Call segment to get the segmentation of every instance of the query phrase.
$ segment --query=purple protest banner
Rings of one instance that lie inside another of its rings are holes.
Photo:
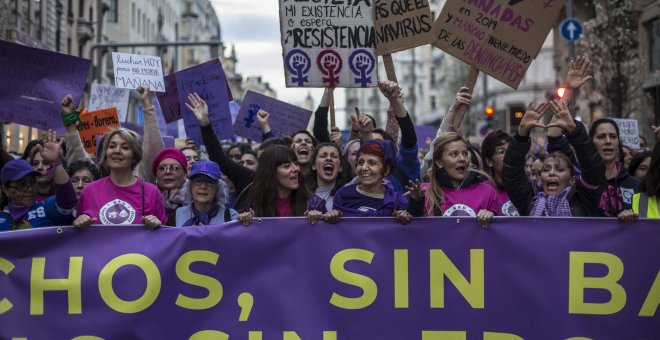
[[[263,132],[257,119],[257,113],[260,109],[269,113],[269,124],[275,136],[290,135],[299,130],[306,129],[312,114],[312,111],[292,105],[264,95],[248,90],[245,95],[233,128],[236,135],[261,142],[262,140]]]
[[[0,120],[21,124],[45,130],[52,129],[61,132],[65,131],[60,116],[60,101],[66,94],[72,94],[74,99],[80,99],[86,82],[91,62],[90,60],[49,51],[15,44],[0,40],[0,77],[2,81],[0,88]]]
[[[192,339],[193,334],[217,338],[264,339],[445,339],[453,333],[452,339],[660,339],[657,308],[660,301],[660,231],[657,220],[641,220],[629,227],[614,219],[495,218],[487,230],[479,227],[474,218],[415,218],[407,227],[395,223],[393,218],[345,219],[332,226],[324,222],[312,226],[303,218],[258,219],[248,228],[234,221],[224,225],[148,230],[140,226],[95,226],[83,231],[72,228],[46,228],[0,233],[0,338],[69,339],[84,335],[110,339]]]

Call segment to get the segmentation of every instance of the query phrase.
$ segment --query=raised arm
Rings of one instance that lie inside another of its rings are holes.
[[[587,56],[578,56],[576,59],[571,61],[569,65],[569,69],[566,78],[566,84],[565,91],[561,99],[561,101],[565,102],[570,109],[573,105],[574,98],[577,90],[587,82],[592,79],[592,76],[588,75],[591,67],[591,62]]]
[[[49,130],[43,141],[43,146],[39,146],[41,155],[45,162],[50,163],[49,173],[53,172],[54,187],[57,206],[65,210],[71,209],[75,207],[77,201],[75,192],[69,176],[60,160],[60,150],[63,140],[58,140],[54,131]]]
[[[86,152],[82,143],[79,132],[77,129],[77,124],[80,120],[79,116],[82,111],[74,109],[74,101],[72,95],[68,94],[62,100],[60,104],[62,118],[66,131],[64,138],[67,148],[67,152],[65,157],[66,161],[66,165],[71,164],[76,161],[84,161],[90,158]]]
[[[440,128],[437,135],[448,132],[458,132],[463,118],[457,119],[456,114],[459,109],[463,106],[466,106],[465,111],[469,110],[471,105],[472,93],[472,89],[465,87],[461,87],[457,93],[455,97],[454,101],[442,121]]]
[[[330,142],[330,136],[328,130],[328,117],[330,97],[333,95],[334,88],[330,87],[326,87],[318,107],[314,114],[313,134],[318,141],[322,143],[325,142]]]
[[[164,147],[164,145],[156,116],[156,113],[149,96],[149,87],[139,86],[137,89],[143,107],[144,129],[143,151],[144,157],[142,161],[142,166],[141,173],[144,180],[155,184],[155,177],[151,170],[151,166],[156,156]]]
[[[202,134],[202,138],[210,160],[215,162],[219,165],[223,172],[234,184],[237,193],[240,193],[245,187],[251,183],[254,177],[254,172],[230,160],[224,152],[220,143],[210,123],[208,116],[208,107],[204,100],[195,93],[188,94],[188,102],[184,104],[191,110],[197,119],[200,125]]]
[[[522,119],[517,132],[510,144],[506,152],[503,163],[502,176],[503,185],[511,201],[522,216],[528,216],[532,206],[533,199],[535,195],[532,183],[525,173],[524,169],[525,157],[530,147],[531,142],[529,135],[531,131],[534,127],[545,127],[539,121],[548,107],[549,103],[542,103],[538,105],[529,104],[528,109]]]

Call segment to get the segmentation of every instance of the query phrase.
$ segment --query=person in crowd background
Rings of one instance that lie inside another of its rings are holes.
[[[77,198],[80,198],[80,195],[85,186],[96,180],[100,178],[100,174],[98,169],[94,163],[88,159],[86,160],[82,160],[76,161],[70,164],[67,168],[67,172],[71,179]]]
[[[645,176],[650,168],[651,160],[651,156],[652,156],[651,152],[644,150],[639,150],[634,156],[630,162],[628,170],[629,174],[642,181]]]
[[[186,193],[186,202],[191,202],[178,208],[175,214],[171,215],[168,220],[168,225],[180,227],[182,226],[213,225],[225,223],[232,220],[236,220],[238,214],[236,211],[225,206],[226,198],[226,188],[220,179],[222,174],[220,168],[216,163],[207,160],[203,160],[194,163],[191,169],[188,184],[187,182],[182,191]]]
[[[12,160],[4,164],[0,173],[0,181],[2,185],[2,190],[7,196],[8,200],[7,205],[0,213],[0,231],[41,227],[57,225],[67,225],[73,222],[73,211],[76,205],[77,198],[69,177],[62,164],[60,152],[62,141],[58,141],[56,135],[52,130],[48,132],[42,143],[36,149],[42,159],[50,165],[46,172],[53,177],[53,187],[54,195],[49,197],[42,201],[37,201],[37,179],[43,174],[35,170],[25,159]]]
[[[173,148],[165,148],[160,151],[153,160],[151,170],[156,179],[156,185],[162,194],[165,205],[167,216],[173,214],[176,209],[184,204],[184,192],[182,189],[187,179],[186,175],[187,171],[187,161],[185,155],[179,149]]]
[[[660,194],[660,143],[656,142],[651,155],[651,159],[649,169],[646,175],[641,181],[639,188],[640,192],[633,195],[632,209],[635,217],[660,219],[660,206],[659,202]]]
[[[605,167],[600,156],[582,124],[573,119],[564,101],[536,104],[530,104],[505,155],[502,175],[504,186],[510,198],[522,216],[600,216],[598,205],[601,190],[605,182]],[[560,151],[555,151],[544,157],[540,180],[541,191],[536,193],[532,181],[528,179],[523,170],[524,158],[530,147],[530,133],[533,127],[547,127],[539,122],[549,107],[556,118],[554,125],[564,131],[582,167],[582,174],[576,178],[573,162],[569,156]]]
[[[497,215],[508,216],[517,216],[519,215],[514,205],[510,201],[502,182],[502,169],[504,156],[511,141],[511,136],[501,130],[495,130],[487,135],[482,142],[481,147],[481,159],[482,157],[485,172],[491,176],[495,185],[498,201],[497,205],[501,206],[501,210]],[[531,172],[531,163],[530,170]]]

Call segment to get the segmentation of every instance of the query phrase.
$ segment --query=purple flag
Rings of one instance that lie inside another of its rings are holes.
[[[21,124],[45,130],[50,129],[63,132],[64,128],[60,115],[60,101],[66,94],[72,94],[74,99],[80,99],[87,79],[91,61],[86,59],[40,49],[15,44],[0,40],[0,77],[2,81],[0,87],[0,120]]]
[[[657,220],[640,220],[629,227],[614,219],[520,218],[495,218],[487,229],[480,228],[474,218],[420,218],[403,227],[392,218],[344,219],[334,226],[323,222],[312,226],[303,218],[256,219],[250,228],[233,221],[223,225],[148,230],[140,226],[95,226],[83,231],[72,228],[46,228],[0,233],[0,338],[67,339],[85,335],[109,339],[189,339],[193,336],[223,339],[281,339],[286,331],[291,339],[445,339],[449,330],[465,339],[565,339],[579,337],[594,339],[660,339],[658,323],[660,236]]]

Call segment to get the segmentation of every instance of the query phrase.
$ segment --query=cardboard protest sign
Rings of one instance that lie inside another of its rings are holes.
[[[286,84],[287,87],[366,87],[375,85],[377,76],[375,52],[375,34],[373,22],[373,10],[371,1],[329,1],[321,2],[280,0],[280,24]]]
[[[15,44],[0,40],[0,87],[0,120],[29,126],[44,130],[51,129],[61,132],[65,131],[60,116],[60,101],[66,94],[72,94],[74,99],[81,98],[91,64],[90,60]]]
[[[243,103],[237,117],[234,127],[234,132],[239,136],[261,142],[263,133],[256,116],[260,109],[269,113],[269,124],[273,133],[277,136],[290,135],[296,131],[306,128],[312,115],[312,111],[292,105],[264,95],[248,90],[243,99]]]
[[[206,67],[209,65],[216,65],[219,67],[225,82],[225,86],[227,90],[227,95],[230,101],[233,100],[233,96],[220,61],[220,59],[216,58],[209,61],[199,64],[178,72],[165,76],[164,80],[167,91],[155,94],[162,105],[162,111],[164,119],[168,123],[178,120],[182,118],[181,106],[179,100],[179,94],[177,84],[176,75],[182,72],[194,69],[200,67]]]
[[[444,6],[434,25],[436,37],[435,46],[473,66],[513,88],[517,89],[533,59],[537,56],[542,45],[564,5],[565,0],[547,1],[524,1],[493,0],[489,1],[447,1]]]
[[[89,111],[93,111],[106,108],[115,107],[117,110],[119,121],[122,122],[126,120],[128,110],[129,90],[124,88],[118,88],[113,86],[94,83],[91,86],[90,97],[90,101],[87,108]]]
[[[135,89],[141,85],[148,87],[153,92],[164,92],[166,88],[163,76],[163,72],[161,58],[157,56],[152,56],[112,52],[112,57],[114,70],[115,86],[121,88]]]
[[[117,108],[112,107],[94,111],[88,111],[80,115],[82,121],[77,127],[82,142],[86,152],[92,154],[96,154],[97,140],[97,136],[101,136],[111,129],[120,127],[120,122],[118,116]]]
[[[619,138],[622,144],[630,147],[634,149],[638,149],[640,140],[639,135],[638,121],[633,119],[628,119],[612,118],[618,126],[620,134]]]
[[[191,138],[199,145],[203,144],[201,136],[200,126],[195,116],[185,105],[188,101],[187,96],[191,93],[197,93],[206,103],[208,107],[208,113],[210,122],[216,135],[220,140],[233,138],[234,134],[232,128],[232,123],[224,72],[218,64],[212,63],[199,67],[195,67],[176,73],[176,80],[179,97],[180,107],[186,129],[187,136]]]
[[[373,5],[374,9],[375,21],[376,53],[379,55],[389,54],[432,43],[435,39],[433,18],[429,6],[428,0],[375,0]]]

